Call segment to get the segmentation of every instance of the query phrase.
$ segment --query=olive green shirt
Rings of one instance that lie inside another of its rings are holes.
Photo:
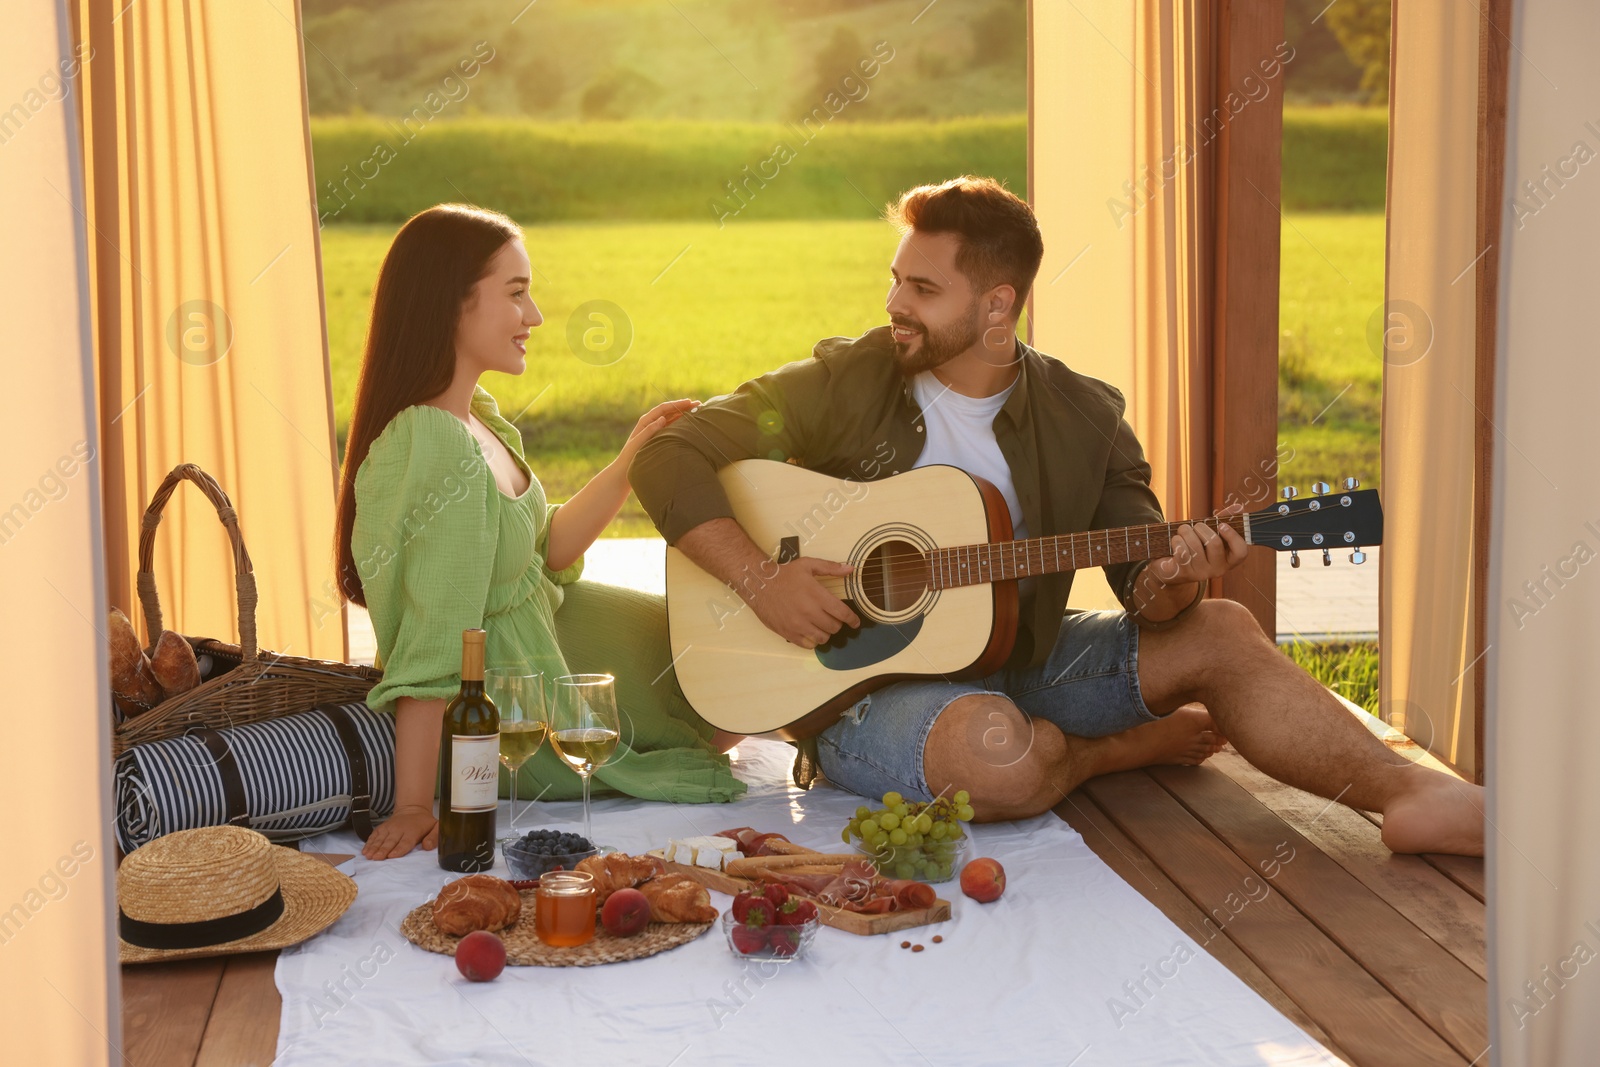
[[[629,479],[646,512],[670,545],[691,529],[713,519],[734,516],[715,472],[726,463],[756,457],[790,462],[843,480],[870,481],[913,469],[925,443],[922,411],[895,360],[890,328],[885,325],[853,339],[837,337],[818,342],[811,358],[790,363],[709,400],[658,434],[640,450],[629,468]],[[1018,340],[1021,376],[993,423],[996,441],[1009,467],[1028,532],[1035,537],[1164,522],[1158,500],[1150,488],[1150,468],[1124,414],[1125,400],[1114,386],[1075,372]],[[1073,579],[1073,571],[1040,576],[1031,603],[1021,604],[1017,639],[1008,668],[1042,666],[1054,645]],[[1145,560],[1105,566],[1108,582],[1131,611],[1133,584]]]

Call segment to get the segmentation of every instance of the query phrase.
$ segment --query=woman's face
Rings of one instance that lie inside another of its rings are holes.
[[[475,372],[495,371],[519,376],[526,368],[526,342],[531,328],[540,325],[543,319],[530,294],[530,262],[521,239],[513,239],[501,248],[491,260],[486,274],[476,284],[464,303],[456,332],[455,349],[458,365],[463,361]]]

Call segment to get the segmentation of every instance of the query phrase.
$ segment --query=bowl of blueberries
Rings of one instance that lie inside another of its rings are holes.
[[[588,840],[578,834],[547,829],[531,831],[518,837],[509,837],[501,840],[502,854],[514,880],[533,880],[557,868],[571,870],[583,859],[598,854],[599,850]]]

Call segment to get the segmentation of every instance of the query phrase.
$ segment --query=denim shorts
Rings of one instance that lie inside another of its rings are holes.
[[[1006,696],[1026,715],[1051,722],[1066,734],[1085,737],[1107,736],[1156,720],[1143,701],[1138,679],[1138,629],[1124,611],[1066,611],[1053,651],[1041,667],[999,671],[983,678],[964,681],[934,679],[895,682],[866,696],[818,737],[818,759],[826,779],[863,797],[877,798],[892,790],[910,798],[929,799],[923,761],[924,745],[939,715],[955,700],[963,696],[986,693]]]

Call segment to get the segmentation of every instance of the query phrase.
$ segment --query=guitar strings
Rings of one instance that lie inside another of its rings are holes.
[[[1117,531],[1113,530],[1084,531],[1026,539],[936,548],[927,554],[917,551],[903,552],[891,551],[885,556],[877,556],[872,565],[912,572],[892,577],[888,583],[873,584],[872,593],[896,598],[910,594],[919,594],[929,587],[937,562],[941,568],[954,561],[952,553],[1002,549],[1009,546],[1056,541],[1058,559],[1060,542],[1082,538],[1091,562],[1064,570],[1089,569],[1118,562],[1134,562],[1161,557],[1147,556],[1093,563],[1092,534],[1106,534],[1106,553],[1110,555],[1110,535]],[[1331,508],[1294,507],[1286,511],[1271,510],[1250,515],[1252,530],[1268,527],[1285,520],[1317,514],[1325,510],[1334,515],[1342,513]],[[1213,516],[1205,519],[1150,524],[1125,530],[1143,529],[1147,533],[1153,529],[1165,529],[1169,539],[1181,525],[1204,525],[1214,529],[1224,523],[1243,533],[1243,515],[1225,517]],[[976,581],[960,581],[940,588],[950,588],[1030,577],[1059,571],[1041,571],[996,578],[988,573]],[[823,576],[826,585],[836,581],[843,587],[846,579],[837,576]],[[948,554],[941,560],[930,558],[936,553]],[[1070,554],[1076,558],[1076,545]],[[995,568],[1003,574],[1005,567]],[[1028,561],[1024,549],[1024,564]]]

